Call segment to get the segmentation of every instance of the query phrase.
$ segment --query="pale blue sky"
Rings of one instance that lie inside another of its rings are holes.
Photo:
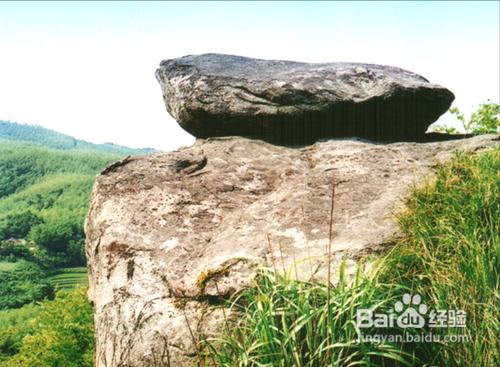
[[[346,61],[376,63],[394,65],[413,71],[452,90],[456,96],[455,105],[468,113],[479,103],[489,99],[499,101],[500,2],[406,2],[237,2],[48,2],[0,3],[0,118],[27,123],[35,123],[94,142],[110,141],[136,147],[149,146],[168,150],[192,143],[193,138],[179,128],[164,108],[159,87],[154,77],[154,71],[162,59],[207,52],[218,52],[262,58],[287,59],[313,62]],[[442,121],[451,122],[450,116],[443,116]]]

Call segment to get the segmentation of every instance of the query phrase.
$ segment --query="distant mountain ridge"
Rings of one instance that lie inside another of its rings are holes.
[[[144,155],[157,151],[152,148],[135,149],[111,143],[97,144],[92,143],[82,140],[36,125],[22,124],[10,121],[0,120],[0,138],[12,141],[19,141],[31,143],[54,149],[69,150],[83,150],[98,151],[112,154],[123,155]]]

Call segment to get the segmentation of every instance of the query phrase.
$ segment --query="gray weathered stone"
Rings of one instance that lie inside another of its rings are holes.
[[[166,108],[184,129],[196,137],[237,136],[260,139],[280,145],[296,145],[309,144],[323,138],[356,136],[378,141],[420,141],[428,139],[425,135],[428,126],[449,108],[455,96],[447,89],[431,83],[421,76],[396,67],[368,64],[346,63],[333,63],[315,64],[286,61],[262,60],[236,56],[216,54],[206,54],[162,61],[156,75],[162,89]]]
[[[344,255],[351,265],[358,257],[393,244],[399,238],[399,230],[395,217],[411,187],[431,175],[436,163],[449,160],[455,150],[476,151],[497,144],[494,136],[481,136],[476,138],[435,143],[399,143],[384,145],[351,140],[331,140],[300,149],[282,147],[243,138],[223,138],[200,140],[193,146],[173,152],[129,158],[106,169],[98,178],[94,187],[86,226],[89,279],[89,297],[95,306],[96,367],[121,367],[168,366],[166,359],[170,358],[170,366],[188,367],[195,360],[196,350],[186,319],[195,337],[217,330],[222,314],[206,301],[226,297],[250,283],[257,266],[262,264],[283,266],[288,267],[296,260],[299,277],[324,279],[332,182],[337,183],[334,215],[333,270]]]

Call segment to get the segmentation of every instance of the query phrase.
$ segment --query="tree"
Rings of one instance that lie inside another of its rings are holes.
[[[54,301],[46,301],[41,304],[38,316],[32,321],[33,329],[31,333],[23,338],[18,353],[0,363],[1,367],[35,366],[40,367],[91,367],[93,358],[93,319],[92,308],[86,297],[86,288],[80,287],[70,293],[59,292]]]
[[[54,294],[54,290],[52,286],[47,280],[46,273],[37,265],[33,263],[25,261],[19,261],[13,270],[4,271],[0,271],[0,309],[13,308],[21,307],[22,305],[47,298],[53,298]]]
[[[18,239],[23,238],[28,234],[32,227],[43,223],[43,220],[29,210],[21,212],[7,215],[4,219],[0,221],[0,240],[5,240],[10,238],[14,238]]]
[[[478,110],[471,115],[467,122],[464,115],[460,113],[459,109],[455,107],[450,108],[449,112],[456,116],[457,118],[462,124],[466,133],[470,133],[478,135],[482,134],[497,133],[500,126],[500,104],[494,103],[489,101],[480,105]]]
[[[57,253],[67,252],[70,242],[80,240],[84,237],[77,225],[71,217],[62,218],[49,220],[48,221],[33,228],[29,234],[29,238],[35,242],[36,244],[45,248],[50,252]]]

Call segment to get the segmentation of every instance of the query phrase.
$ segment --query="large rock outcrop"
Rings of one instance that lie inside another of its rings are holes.
[[[395,67],[369,64],[345,63],[327,63],[317,64],[255,59],[221,54],[204,54],[163,61],[155,74],[161,86],[166,107],[168,111],[186,131],[199,138],[235,135],[259,139],[282,145],[300,145],[309,144],[323,138],[356,136],[378,141],[421,141],[429,139],[425,134],[429,125],[448,109],[455,96],[448,89],[431,83],[420,75]]]
[[[334,217],[333,269],[344,255],[351,264],[362,255],[391,245],[398,239],[399,231],[395,217],[412,185],[431,175],[436,163],[450,159],[455,150],[476,151],[496,144],[495,137],[483,136],[469,139],[434,143],[399,143],[384,145],[352,140],[331,140],[300,149],[288,148],[242,138],[225,138],[200,140],[193,146],[173,152],[128,158],[109,167],[98,177],[94,187],[86,227],[89,276],[89,297],[95,306],[96,367],[190,366],[196,358],[196,345],[192,340],[201,334],[214,332],[221,321],[221,313],[211,304],[250,284],[258,265],[284,262],[285,268],[296,261],[299,277],[323,279],[325,269],[331,189],[334,182],[336,186]]]

